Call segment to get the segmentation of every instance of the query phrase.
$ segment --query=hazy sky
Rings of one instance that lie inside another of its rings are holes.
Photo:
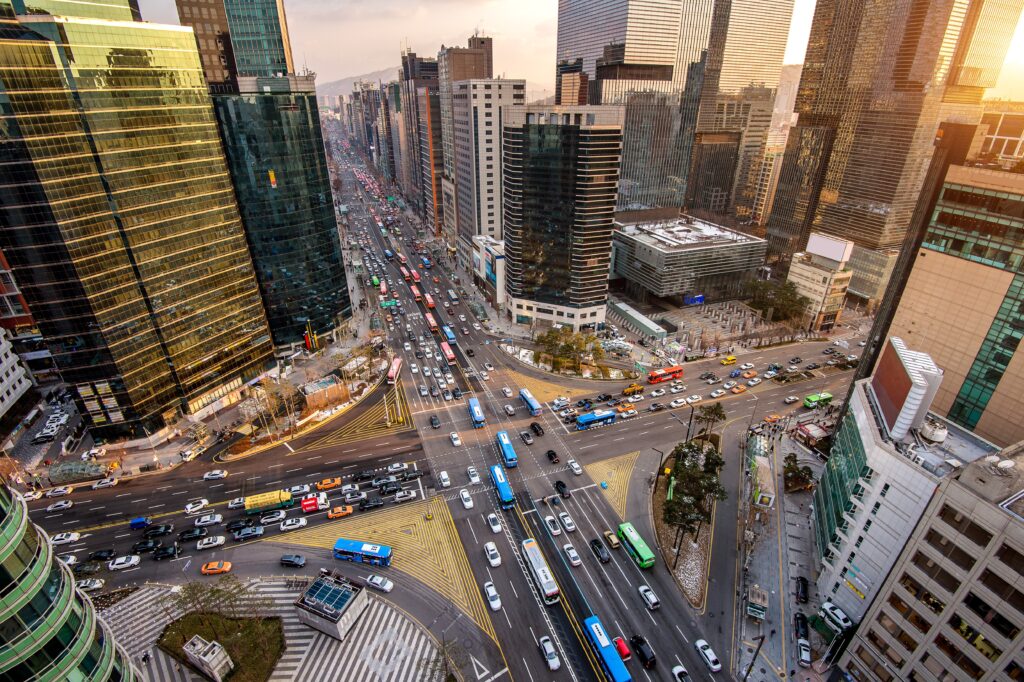
[[[375,71],[400,64],[400,51],[406,46],[421,55],[435,55],[440,45],[464,45],[468,36],[478,30],[494,38],[495,74],[527,79],[530,89],[529,99],[543,95],[538,89],[553,90],[553,79],[558,0],[352,0],[285,0],[294,56],[298,64],[304,64],[318,74],[318,81],[324,82]],[[998,87],[988,92],[991,97],[1024,99],[1024,26],[1024,21],[1018,25]],[[794,17],[786,53],[786,63],[802,62],[815,0],[795,0]],[[164,23],[178,23],[173,0],[140,0],[144,19]]]

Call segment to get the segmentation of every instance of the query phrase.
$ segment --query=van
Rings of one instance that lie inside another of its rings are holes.
[[[559,396],[551,403],[555,410],[561,409],[568,406],[569,402],[568,398],[563,396]]]
[[[730,355],[722,359],[720,362],[721,365],[731,365],[736,364],[737,360],[735,356]]]

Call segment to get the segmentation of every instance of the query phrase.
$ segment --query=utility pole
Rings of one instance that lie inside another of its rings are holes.
[[[741,682],[746,682],[747,679],[752,670],[753,666],[756,661],[765,639],[765,635],[760,635],[756,638],[758,641],[758,645],[755,651],[751,661],[743,677]]]

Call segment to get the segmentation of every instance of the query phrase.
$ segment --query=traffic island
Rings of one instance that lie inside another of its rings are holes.
[[[285,642],[280,617],[233,617],[211,612],[192,612],[168,624],[157,643],[162,650],[177,661],[179,666],[200,672],[191,666],[185,654],[184,646],[197,635],[207,641],[215,641],[222,645],[229,658],[234,664],[234,670],[230,677],[232,682],[264,682],[270,677],[284,650]]]

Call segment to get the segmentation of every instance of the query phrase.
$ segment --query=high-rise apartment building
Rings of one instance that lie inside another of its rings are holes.
[[[0,665],[0,679],[14,681],[41,680],[86,680],[100,682],[131,682],[144,679],[131,662],[129,655],[114,639],[112,632],[98,616],[91,600],[78,589],[69,566],[55,555],[54,548],[46,534],[29,519],[27,506],[21,496],[6,486],[0,484],[0,535],[6,539],[0,553],[0,564],[4,567],[5,589],[0,601],[0,643],[6,655]],[[0,4],[0,18],[5,11]]]
[[[817,3],[796,103],[797,124],[790,132],[776,199],[768,225],[769,255],[783,270],[792,254],[802,249],[811,230],[853,241],[851,295],[873,304],[883,292],[903,242],[927,172],[938,125],[942,120],[976,124],[982,115],[981,99],[987,87],[994,86],[1024,0],[938,0],[931,2],[884,0],[854,3],[837,0],[821,0]]]
[[[613,219],[621,157],[623,113],[621,107],[605,106],[568,107],[550,106],[513,106],[504,108],[502,131],[503,198],[506,286],[508,314],[518,324],[549,326],[555,323],[576,329],[594,329],[605,321]]]
[[[193,28],[211,91],[219,128],[274,343],[282,352],[303,342],[308,329],[319,335],[329,333],[352,313],[343,264],[315,89],[315,74],[295,72],[282,0],[176,0],[180,21]]]
[[[455,82],[452,87],[453,143],[458,239],[456,244],[458,261],[467,269],[471,269],[471,256],[474,236],[487,236],[500,240],[502,225],[502,116],[508,116],[509,108],[525,105],[525,81],[513,79],[474,79]]]
[[[154,434],[186,414],[201,415],[236,397],[245,383],[261,375],[273,356],[270,334],[192,29],[138,21],[136,5],[128,0],[113,0],[102,5],[40,0],[14,17],[5,1],[7,37],[0,45],[0,81],[6,149],[0,159],[0,243],[63,378],[98,435],[108,438]],[[61,16],[68,10],[83,16]]]

